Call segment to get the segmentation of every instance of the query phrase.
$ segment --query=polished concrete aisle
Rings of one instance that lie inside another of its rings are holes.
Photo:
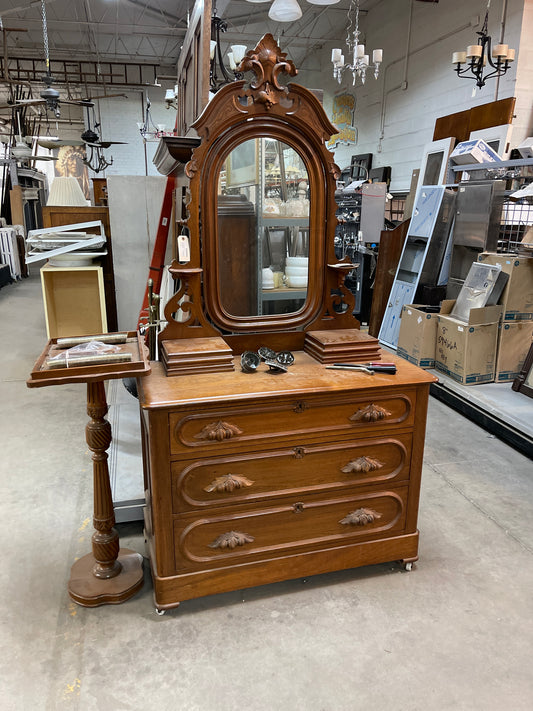
[[[409,573],[393,562],[188,601],[162,617],[155,614],[147,563],[144,590],[124,605],[84,609],[70,602],[66,590],[71,562],[90,551],[92,503],[92,465],[85,441],[85,387],[79,384],[29,390],[24,383],[47,338],[37,271],[31,278],[0,290],[3,342],[1,361],[0,394],[3,613],[0,636],[1,710],[6,711],[104,710],[189,711],[447,711],[530,711],[533,701],[533,463],[435,399],[430,404],[419,525],[421,533],[420,560]],[[122,543],[144,554],[141,526],[130,523],[120,527]]]

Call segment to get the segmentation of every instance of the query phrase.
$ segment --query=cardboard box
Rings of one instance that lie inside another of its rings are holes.
[[[518,376],[520,372],[533,339],[533,320],[529,321],[501,322],[499,329],[495,382],[511,382]]]
[[[423,368],[433,368],[435,364],[435,350],[437,323],[438,307],[419,305],[403,305],[397,349],[397,354],[410,362]]]
[[[501,160],[500,156],[484,141],[480,139],[476,140],[463,141],[456,146],[450,155],[451,162],[457,164],[467,164],[493,162]]]
[[[507,273],[508,279],[499,301],[503,306],[503,321],[533,320],[533,257],[491,253],[484,252],[478,255],[478,261],[493,265],[500,265],[503,272]]]
[[[437,330],[435,364],[437,369],[463,385],[486,383],[494,381],[498,333],[498,328],[503,306],[498,305],[470,310],[468,323],[449,317],[455,301],[451,300],[442,302],[441,311],[437,318]]]

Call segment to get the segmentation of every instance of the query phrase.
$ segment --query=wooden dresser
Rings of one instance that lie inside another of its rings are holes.
[[[146,532],[150,550],[156,608],[163,610],[190,598],[303,576],[386,561],[416,561],[418,548],[417,518],[428,393],[433,376],[393,356],[399,370],[396,375],[354,373],[327,369],[301,350],[287,373],[273,374],[265,370],[251,374],[235,372],[168,378],[160,364],[153,364],[153,374],[139,382],[145,458]]]
[[[417,518],[428,393],[432,375],[387,353],[397,364],[396,374],[327,369],[325,362],[371,362],[381,356],[378,340],[361,332],[354,314],[355,298],[344,279],[356,267],[348,257],[338,261],[335,251],[335,189],[339,171],[325,143],[336,131],[313,93],[298,84],[282,84],[298,70],[268,33],[247,53],[239,68],[244,74],[254,72],[256,81],[238,80],[220,88],[193,126],[200,139],[185,170],[190,180],[190,197],[180,241],[190,242],[169,270],[177,285],[164,310],[166,326],[159,335],[161,360],[139,384],[146,493],[146,533],[149,546],[156,607],[160,612],[195,597],[368,564],[399,560],[409,567],[418,554]],[[264,220],[274,208],[286,235],[276,259]],[[274,271],[283,270],[281,285],[271,292]],[[292,214],[298,215],[298,227],[289,224]],[[278,299],[275,310],[268,308],[272,297]],[[309,202],[298,202],[303,191]]]

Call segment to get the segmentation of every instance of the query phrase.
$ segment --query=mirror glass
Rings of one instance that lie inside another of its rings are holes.
[[[294,148],[277,139],[255,138],[241,142],[230,151],[223,162],[218,181],[217,212],[217,235],[218,263],[221,307],[230,315],[244,317],[295,313],[302,308],[306,300],[309,271],[309,182],[304,160]]]

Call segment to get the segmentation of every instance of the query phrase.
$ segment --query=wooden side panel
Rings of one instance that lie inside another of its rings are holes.
[[[508,98],[474,107],[470,109],[436,119],[433,140],[434,141],[449,137],[455,137],[458,142],[468,140],[470,132],[511,123],[513,119],[516,100],[515,97]]]
[[[377,263],[368,333],[377,338],[379,333],[396,272],[410,224],[410,219],[405,221],[392,230],[385,230],[381,232]]]

